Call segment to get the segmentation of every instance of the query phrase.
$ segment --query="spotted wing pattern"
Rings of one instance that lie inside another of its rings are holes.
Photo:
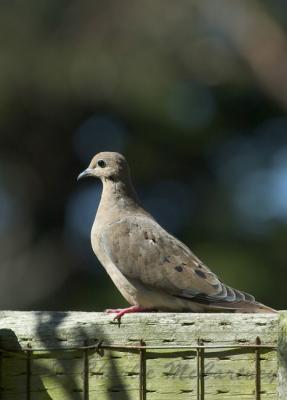
[[[137,216],[133,215],[122,219],[108,226],[102,234],[101,240],[107,254],[113,263],[127,279],[133,279],[150,288],[163,291],[171,295],[184,299],[210,304],[225,304],[246,301],[254,302],[254,297],[250,295],[223,284],[216,275],[193,254],[190,249],[163,229],[157,222],[147,216]]]

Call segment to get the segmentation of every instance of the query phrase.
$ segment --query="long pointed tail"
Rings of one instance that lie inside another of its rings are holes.
[[[236,311],[238,313],[276,313],[279,312],[261,303],[255,302],[257,301],[253,302],[243,301],[242,304],[237,304]]]
[[[218,303],[220,302],[210,304],[205,306],[205,310],[209,312],[222,312],[245,313],[275,313],[279,312],[275,310],[258,302],[254,301],[251,301],[244,300],[240,301],[227,303],[229,302],[224,302]]]

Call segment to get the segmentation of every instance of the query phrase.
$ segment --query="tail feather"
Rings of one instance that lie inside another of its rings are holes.
[[[258,302],[245,300],[237,302],[231,303],[222,302],[220,303],[214,303],[207,305],[208,309],[208,311],[216,311],[240,313],[275,313],[279,312],[275,310]]]

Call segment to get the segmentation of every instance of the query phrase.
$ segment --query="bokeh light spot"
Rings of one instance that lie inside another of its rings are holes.
[[[80,191],[73,193],[67,206],[66,213],[66,228],[73,237],[87,239],[90,237],[91,228],[94,220],[97,209],[99,204],[101,193],[101,188],[100,184],[92,186],[86,187]]]
[[[221,148],[216,157],[217,173],[222,181],[229,189],[230,197],[233,204],[239,225],[244,230],[256,233],[267,233],[277,219],[282,221],[287,219],[287,140],[286,136],[287,124],[287,118],[275,118],[267,121],[257,127],[252,136],[240,134],[234,137],[234,139]]]
[[[86,164],[87,164],[96,153],[103,151],[114,151],[123,152],[127,142],[127,132],[125,127],[122,122],[113,116],[103,115],[96,115],[84,121],[75,133],[74,144],[75,151],[79,158]]]

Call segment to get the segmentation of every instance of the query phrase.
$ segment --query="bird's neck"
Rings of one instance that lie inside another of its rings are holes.
[[[115,180],[107,179],[103,180],[103,190],[96,218],[97,222],[101,222],[104,216],[106,221],[107,217],[111,222],[131,212],[139,212],[143,211],[139,204],[138,198],[130,178],[128,177],[124,180]]]

